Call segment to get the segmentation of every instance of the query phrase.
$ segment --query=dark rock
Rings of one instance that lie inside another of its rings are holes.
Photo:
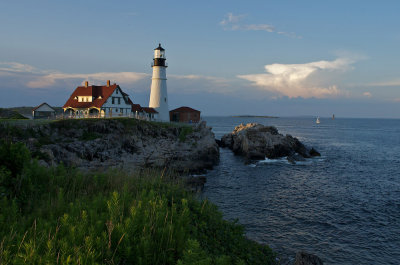
[[[296,252],[296,256],[294,265],[323,265],[323,262],[318,256],[304,252],[305,251],[301,251],[297,253]]]
[[[166,168],[179,172],[199,172],[213,167],[219,160],[219,148],[214,135],[205,122],[193,126],[193,130],[187,134],[183,142],[179,138],[181,126],[164,126],[164,124],[152,123],[130,119],[105,119],[89,120],[83,119],[81,120],[63,120],[41,125],[34,125],[28,129],[36,133],[37,137],[24,138],[20,137],[15,141],[24,142],[32,152],[39,151],[49,157],[48,165],[55,165],[61,163],[68,166],[73,166],[83,169],[117,167],[129,170],[149,167]],[[39,137],[48,139],[47,143],[37,145]],[[21,128],[22,131],[28,128]]]
[[[311,150],[309,152],[311,157],[320,156],[321,156],[321,154],[313,148],[311,148]]]
[[[294,156],[288,156],[287,158],[288,162],[292,164],[296,164],[296,160],[292,157]]]
[[[235,154],[244,156],[247,159],[252,159],[256,160],[263,159],[266,157],[272,159],[287,156],[289,162],[301,161],[300,158],[311,158],[310,150],[296,138],[295,138],[290,135],[285,136],[279,133],[275,127],[262,125],[255,123],[251,123],[244,125],[242,124],[236,127],[233,132],[225,135],[221,139],[220,146],[229,147]],[[314,148],[313,150],[314,154],[316,152]]]
[[[196,192],[202,191],[206,182],[206,177],[204,176],[191,176],[187,178],[186,181],[185,180],[187,186],[191,191]]]

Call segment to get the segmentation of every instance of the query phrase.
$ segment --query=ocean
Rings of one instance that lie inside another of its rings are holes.
[[[282,264],[293,264],[295,253],[301,250],[317,255],[327,264],[400,264],[400,119],[382,119],[320,118],[321,124],[315,124],[315,118],[275,118],[205,117],[207,125],[211,127],[217,139],[233,130],[236,125],[254,122],[277,127],[280,133],[292,135],[308,146],[313,147],[321,153],[321,157],[315,158],[293,165],[288,163],[286,159],[266,160],[245,164],[244,159],[234,155],[229,149],[221,148],[220,164],[207,173],[207,181],[202,196],[217,205],[227,219],[232,220],[236,219],[245,226],[247,236],[255,241],[266,244],[279,253]]]

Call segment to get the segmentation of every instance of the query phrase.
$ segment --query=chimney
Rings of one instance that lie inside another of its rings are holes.
[[[87,81],[85,81],[85,87],[88,87],[89,82]]]
[[[107,87],[111,86],[110,85],[110,80],[107,80]]]

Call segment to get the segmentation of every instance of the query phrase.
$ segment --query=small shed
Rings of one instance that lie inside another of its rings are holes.
[[[198,123],[200,120],[200,114],[201,112],[192,108],[184,106],[181,107],[170,111],[170,121],[175,122],[192,123]]]
[[[56,114],[56,110],[52,108],[49,104],[45,103],[43,103],[33,109],[32,111],[32,115],[33,119],[41,119],[54,118]]]

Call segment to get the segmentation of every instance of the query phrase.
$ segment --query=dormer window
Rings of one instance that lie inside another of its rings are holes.
[[[76,96],[75,95],[74,100],[78,100],[78,97]]]
[[[102,99],[101,95],[100,97],[99,95],[98,99]]]

